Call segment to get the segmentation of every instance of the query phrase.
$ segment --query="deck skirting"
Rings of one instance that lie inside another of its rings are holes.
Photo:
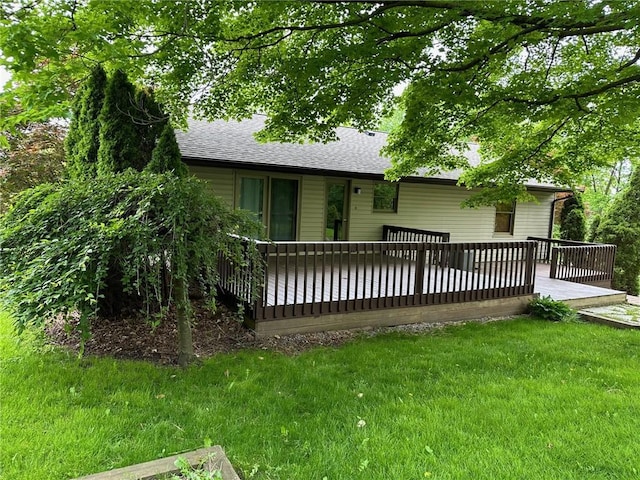
[[[525,313],[529,303],[536,295],[521,296],[460,303],[405,307],[331,314],[325,314],[316,316],[298,317],[265,321],[256,321],[251,326],[255,331],[257,337],[336,330],[359,329],[402,325],[416,323],[437,323],[514,315]]]

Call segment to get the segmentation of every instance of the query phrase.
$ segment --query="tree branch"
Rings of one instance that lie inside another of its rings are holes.
[[[623,70],[633,65],[640,60],[640,48],[636,53],[634,57],[620,66],[617,71],[619,71]]]
[[[521,103],[538,106],[548,105],[556,102],[562,99],[575,99],[586,98],[600,94],[605,92],[631,83],[640,82],[640,74],[637,74],[607,83],[603,84],[596,88],[581,93],[563,94],[557,94],[545,99],[537,100],[514,97],[513,96],[504,98],[505,102]]]

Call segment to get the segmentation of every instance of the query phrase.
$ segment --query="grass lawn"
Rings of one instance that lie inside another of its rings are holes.
[[[591,324],[551,323],[528,319],[451,327],[427,335],[392,334],[360,339],[338,349],[318,348],[293,358],[260,350],[222,355],[206,360],[202,366],[183,370],[137,362],[75,357],[46,347],[31,334],[16,342],[7,316],[0,313],[0,477],[7,479],[64,479],[161,457],[211,444],[221,444],[234,465],[246,478],[267,479],[629,479],[640,478],[640,333]]]

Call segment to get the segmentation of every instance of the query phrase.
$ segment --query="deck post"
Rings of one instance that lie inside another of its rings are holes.
[[[557,272],[558,260],[559,249],[556,247],[552,247],[551,263],[550,268],[550,278],[555,279],[556,277]]]
[[[424,288],[424,281],[426,265],[426,248],[427,244],[419,244],[419,247],[416,253],[415,280],[414,287],[414,295],[422,295]]]
[[[526,281],[527,287],[527,293],[533,293],[535,289],[536,262],[537,254],[538,256],[537,249],[539,245],[536,241],[528,246],[527,263],[527,277]]]

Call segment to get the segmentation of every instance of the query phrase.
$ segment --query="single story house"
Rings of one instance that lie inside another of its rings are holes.
[[[360,132],[352,128],[337,128],[338,141],[322,144],[258,143],[253,134],[264,127],[265,116],[256,115],[251,119],[238,122],[190,120],[188,131],[176,133],[184,161],[195,175],[210,182],[215,192],[234,207],[253,211],[266,227],[268,237],[273,240],[317,241],[330,240],[368,241],[381,240],[383,224],[450,233],[452,242],[515,240],[548,236],[555,192],[563,190],[548,184],[530,183],[527,187],[538,202],[499,205],[495,207],[461,208],[461,203],[471,195],[470,191],[457,185],[459,172],[449,172],[434,176],[412,176],[395,183],[385,182],[384,173],[391,161],[379,154],[388,136],[381,132]],[[477,145],[471,144],[467,156],[471,165],[480,162]]]

